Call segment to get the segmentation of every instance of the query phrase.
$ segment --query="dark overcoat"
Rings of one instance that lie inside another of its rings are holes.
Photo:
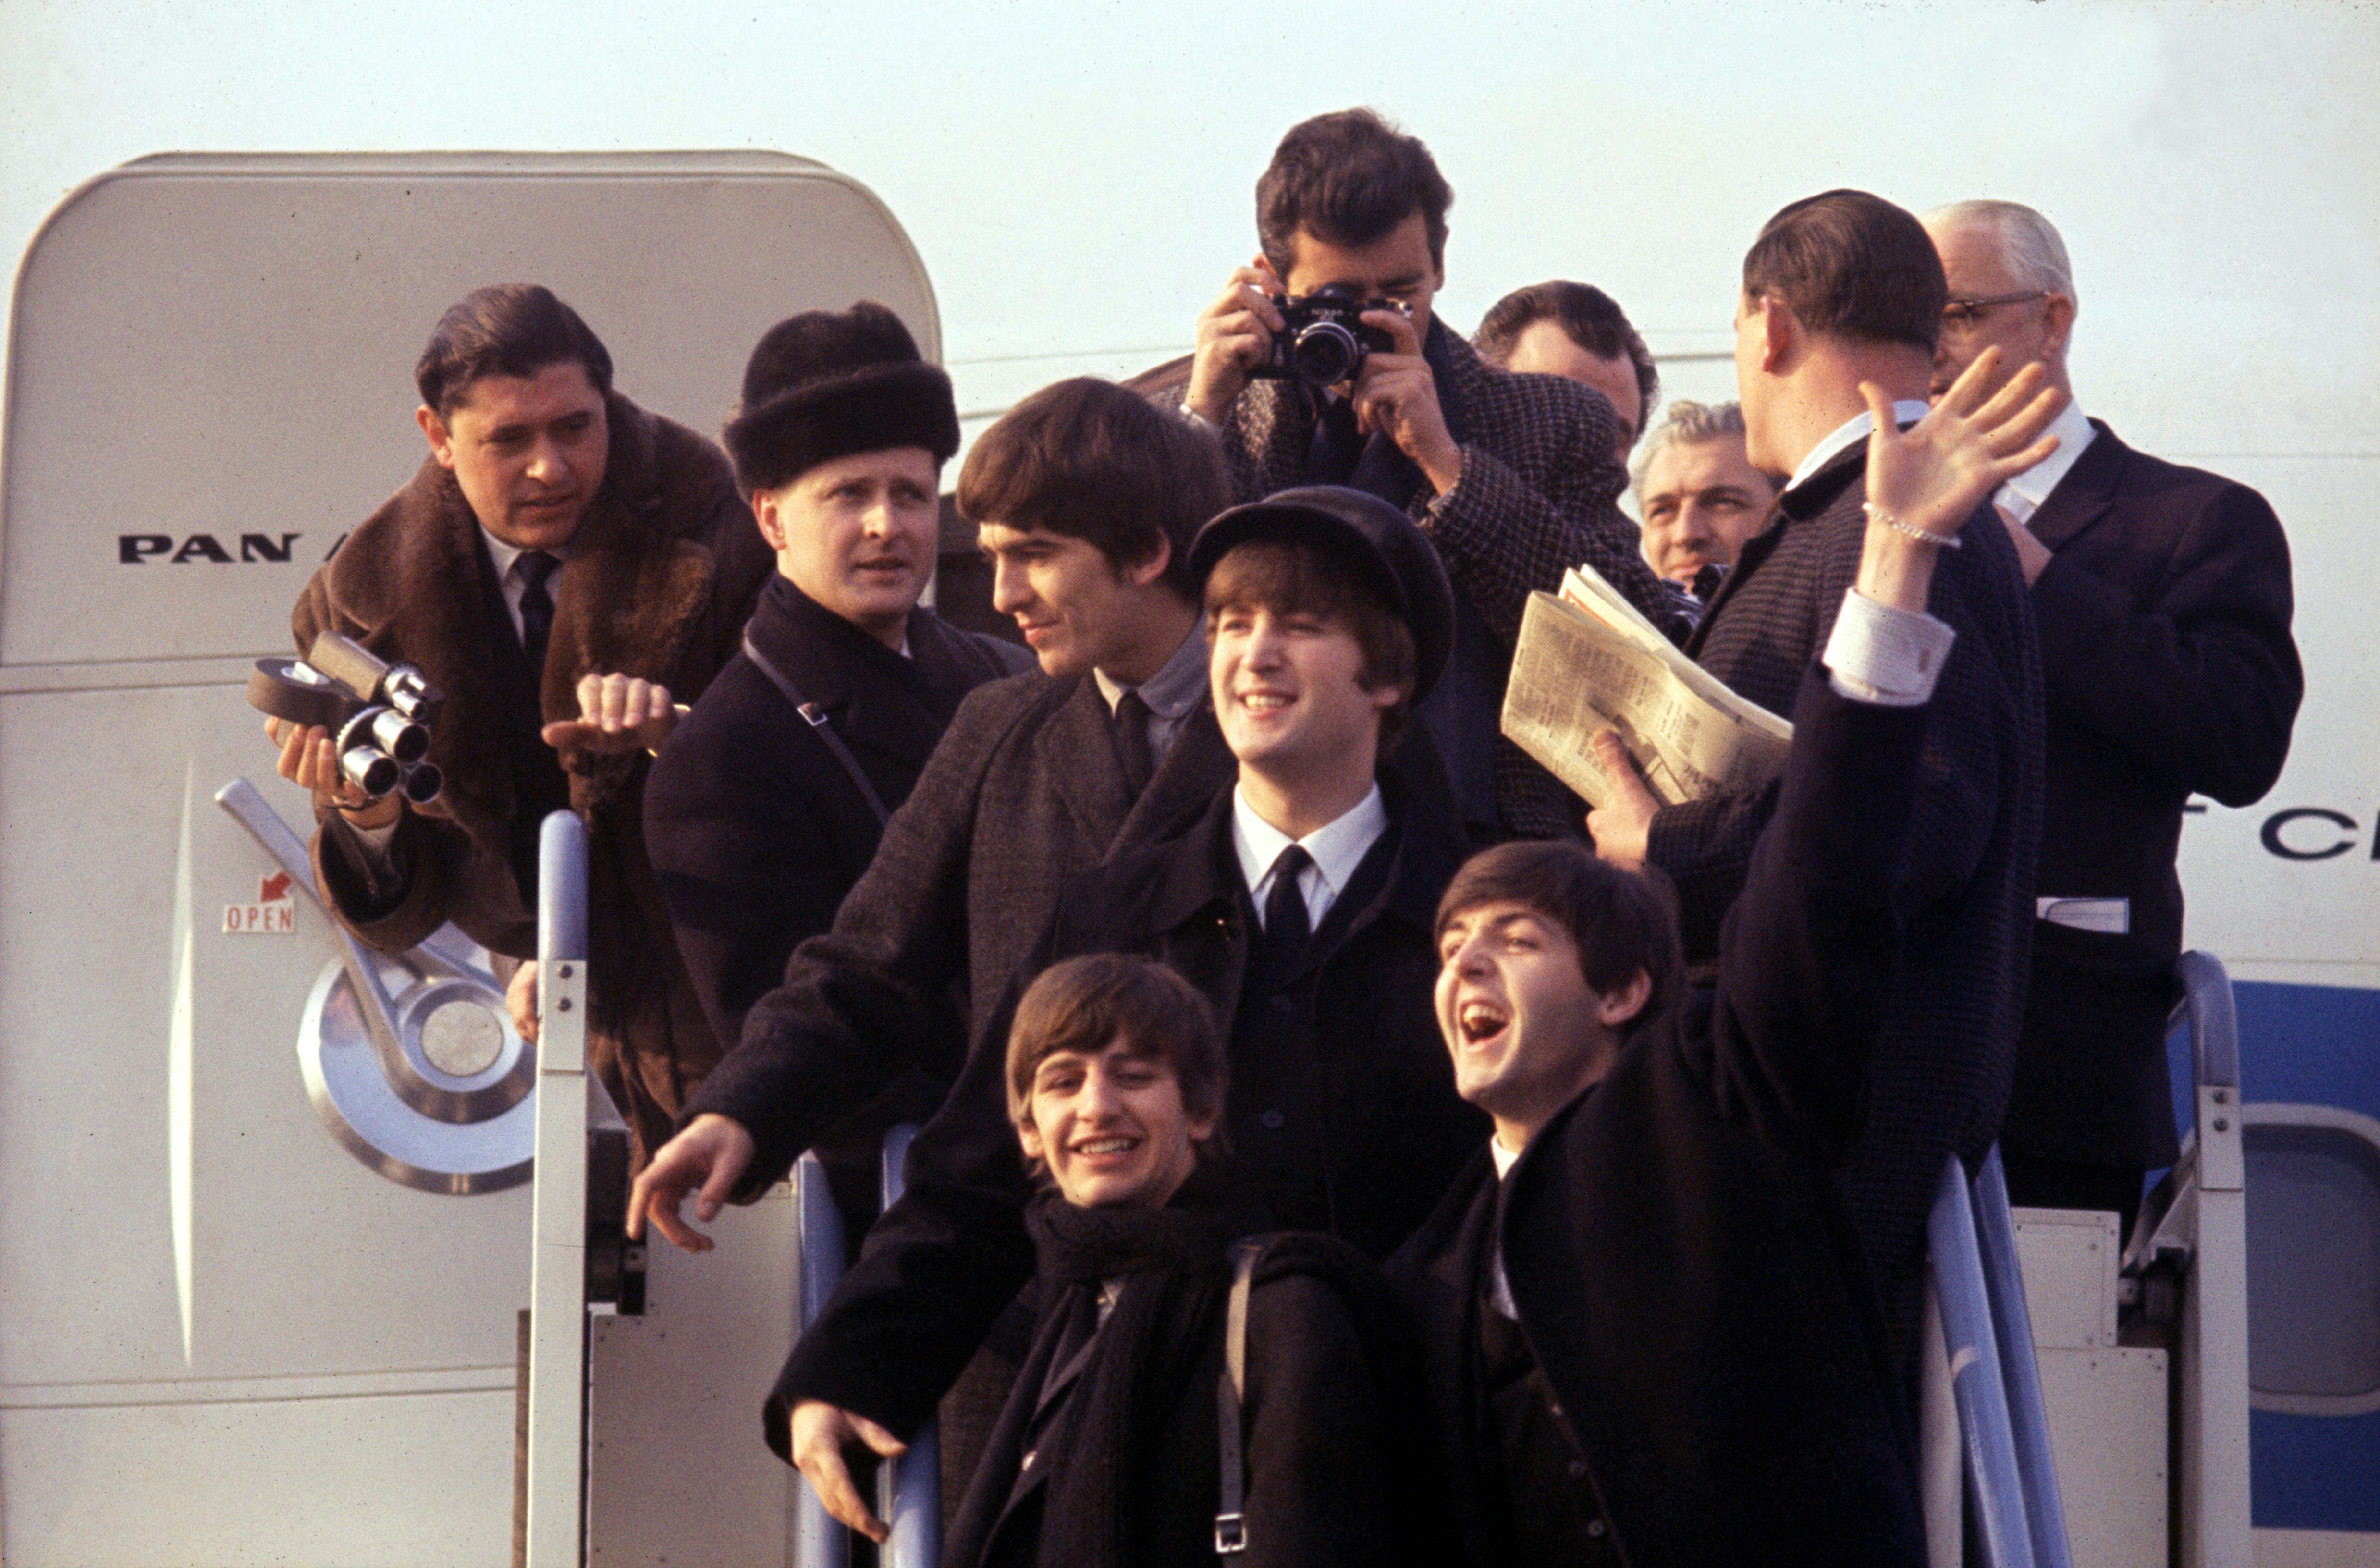
[[[660,749],[644,793],[646,843],[690,974],[718,1039],[737,1041],[749,1006],[780,981],[795,943],[828,929],[840,904],[872,859],[883,830],[875,809],[818,730],[747,652],[736,653]],[[745,634],[824,718],[889,810],[904,803],[964,696],[979,684],[1022,670],[1031,656],[1015,645],[953,628],[921,606],[907,618],[907,656],[813,601],[782,574],[770,578]]]
[[[1439,1423],[1450,1521],[1477,1568],[1515,1560],[1498,1499],[1481,1480],[1495,1465],[1477,1354],[1491,1248],[1499,1244],[1520,1327],[1548,1380],[1621,1554],[1633,1566],[1922,1563],[1924,1546],[1897,1367],[1860,1244],[1830,1172],[1858,1140],[1871,1046],[1888,1013],[1900,945],[1891,876],[1910,810],[1918,757],[1943,716],[1845,700],[1815,671],[1792,711],[1797,731],[1781,796],[1723,937],[1718,981],[1630,1037],[1607,1075],[1538,1132],[1500,1185],[1485,1149],[1389,1270],[1418,1321]]]
[[[1909,833],[1892,878],[1907,929],[1907,952],[1888,998],[1872,1067],[1873,1111],[1848,1173],[1849,1192],[1893,1321],[1904,1331],[1914,1322],[1928,1209],[1949,1151],[1976,1161],[1997,1134],[2007,1101],[2029,966],[2034,870],[2040,834],[2043,727],[2039,650],[2012,542],[1987,506],[1963,527],[1963,548],[1939,553],[1927,608],[1958,634],[1939,675]],[[1856,442],[1781,498],[1778,517],[1746,546],[1687,649],[1737,694],[1778,713],[1788,712],[1803,673],[1823,651],[1864,544],[1864,442]],[[1652,821],[1647,857],[1675,881],[1689,962],[1711,958],[1721,919],[1743,886],[1755,845],[1778,799],[1776,784],[1750,797],[1718,796],[1661,808]]]
[[[757,1149],[735,1196],[747,1201],[780,1178],[820,1135],[916,1067],[947,1082],[959,1070],[974,1022],[990,1012],[1040,933],[1064,881],[1128,845],[1177,835],[1196,820],[1236,770],[1208,705],[1194,711],[1140,796],[1130,793],[1110,735],[1108,707],[1090,676],[1053,681],[1029,671],[985,685],[968,695],[828,931],[797,946],[778,986],[751,1007],[741,1040],[689,1101],[685,1115],[723,1112],[752,1133]]]
[[[1210,1280],[1190,1282],[1156,1270],[1126,1277],[1123,1289],[1169,1292],[1161,1327],[1192,1342],[1157,1355],[1112,1340],[1120,1319],[1111,1318],[1072,1366],[1054,1367],[1073,1298],[1047,1278],[1035,1282],[1041,1307],[1032,1343],[946,1544],[947,1568],[1001,1568],[1111,1562],[1148,1568],[1212,1568],[1220,1490],[1218,1382],[1223,1368],[1229,1266],[1219,1255]],[[1437,1562],[1419,1490],[1411,1345],[1370,1262],[1328,1236],[1270,1237],[1257,1259],[1248,1303],[1241,1419],[1245,1487],[1244,1568],[1372,1568]],[[1074,1465],[1117,1465],[1133,1494],[1129,1540],[1083,1539],[1097,1520],[1072,1516]],[[1118,1401],[1101,1380],[1131,1367],[1152,1383]]]
[[[1383,779],[1393,824],[1329,913],[1292,985],[1249,1008],[1243,996],[1256,922],[1232,840],[1232,789],[1219,788],[1204,819],[1178,841],[1135,850],[1071,885],[1005,1001],[989,1015],[952,1094],[910,1148],[905,1196],[872,1229],[859,1261],[792,1353],[770,1402],[769,1432],[779,1445],[792,1404],[813,1397],[862,1413],[901,1434],[915,1431],[1035,1268],[1023,1217],[1032,1191],[1006,1107],[1003,1067],[1008,1021],[1025,982],[1047,964],[1085,952],[1135,952],[1162,960],[1193,982],[1231,1028],[1231,1076],[1223,1124],[1235,1155],[1225,1209],[1238,1229],[1324,1231],[1383,1258],[1422,1220],[1488,1129],[1485,1117],[1458,1100],[1433,1009],[1435,905],[1464,852],[1434,757],[1416,734],[1400,752],[1415,765]]]
[[[1617,456],[1619,418],[1600,393],[1559,376],[1512,374],[1487,363],[1458,335],[1432,322],[1433,346],[1446,368],[1439,396],[1462,443],[1464,468],[1458,484],[1440,495],[1422,484],[1407,506],[1415,523],[1435,541],[1461,604],[1493,641],[1493,669],[1466,700],[1478,711],[1481,744],[1492,748],[1494,800],[1507,830],[1531,836],[1579,836],[1584,808],[1567,789],[1496,730],[1506,675],[1530,591],[1558,592],[1568,567],[1589,563],[1658,625],[1682,639],[1688,626],[1678,604],[1641,556],[1639,529],[1617,505],[1628,478]],[[1249,382],[1223,421],[1221,433],[1238,499],[1245,503],[1304,481],[1316,420],[1311,398],[1299,383],[1260,379]],[[1187,383],[1162,395],[1178,407]]]
[[[2178,1153],[2164,1041],[2184,913],[2175,857],[2186,800],[2195,791],[2235,808],[2262,797],[2284,764],[2304,682],[2290,631],[2292,595],[2288,544],[2270,505],[2247,486],[2137,453],[2095,420],[2096,435],[2031,519],[2032,533],[2054,553],[2031,590],[2042,649],[2047,739],[2044,827],[2037,889],[2040,896],[2130,899],[2130,932],[2119,935],[2041,922],[2034,929],[2033,987],[2002,1141],[2012,1154],[2143,1170],[2169,1164]]]
[[[326,627],[352,637],[383,659],[415,663],[448,699],[429,757],[444,771],[444,794],[428,808],[407,809],[388,849],[401,885],[374,896],[358,876],[353,849],[324,850],[346,831],[334,812],[315,837],[316,880],[340,920],[375,948],[401,952],[450,920],[493,953],[524,959],[535,954],[533,864],[540,809],[567,803],[589,826],[590,1060],[637,1136],[638,1161],[667,1136],[686,1093],[720,1054],[678,953],[642,841],[646,756],[562,755],[567,796],[539,729],[579,715],[576,684],[585,674],[614,672],[662,683],[680,700],[696,699],[728,658],[771,564],[722,454],[707,440],[612,393],[606,399],[610,445],[603,481],[572,541],[573,554],[551,581],[556,608],[543,670],[530,672],[503,602],[479,523],[450,472],[431,459],[399,492],[349,535],[310,581],[292,614],[300,652]]]

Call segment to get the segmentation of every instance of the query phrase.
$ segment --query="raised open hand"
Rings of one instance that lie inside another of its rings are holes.
[[[2001,359],[1998,347],[1986,347],[1921,420],[1905,432],[1896,429],[1890,399],[1880,387],[1865,382],[1860,387],[1876,424],[1868,447],[1866,495],[1870,506],[1914,530],[1949,541],[1978,504],[2009,479],[2033,467],[2056,450],[2057,439],[2042,434],[2066,401],[2065,394],[2043,384],[2045,371],[2038,362],[2023,367],[1996,393],[1985,396]]]

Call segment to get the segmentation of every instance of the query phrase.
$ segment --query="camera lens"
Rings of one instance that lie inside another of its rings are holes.
[[[385,753],[369,747],[359,746],[349,748],[340,759],[341,772],[349,783],[375,800],[385,796],[400,782],[402,772],[399,764]]]
[[[1300,379],[1318,386],[1335,385],[1351,378],[1360,370],[1366,355],[1363,346],[1345,326],[1332,320],[1312,323],[1299,332],[1291,347],[1290,359]]]
[[[401,764],[415,764],[427,753],[431,741],[430,731],[394,710],[382,710],[370,725],[371,735],[382,748]]]
[[[419,762],[406,771],[402,786],[406,798],[414,805],[426,805],[436,799],[443,788],[443,772],[434,763]]]

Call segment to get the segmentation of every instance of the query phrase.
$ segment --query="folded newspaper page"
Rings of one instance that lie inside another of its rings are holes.
[[[1502,732],[1592,805],[1602,805],[1611,787],[1588,742],[1606,726],[1616,731],[1657,796],[1666,803],[1758,790],[1780,772],[1791,744],[1791,723],[1739,698],[1687,658],[1589,567],[1568,573],[1562,596],[1534,592],[1524,612],[1501,718]]]

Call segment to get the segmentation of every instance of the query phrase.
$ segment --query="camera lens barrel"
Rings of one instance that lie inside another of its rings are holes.
[[[418,763],[425,756],[431,743],[431,735],[427,728],[393,709],[382,709],[371,722],[370,734],[378,746],[399,763],[408,765]]]
[[[405,771],[401,788],[406,799],[415,806],[427,805],[437,798],[443,789],[443,772],[435,764],[424,761],[416,763]]]
[[[1325,320],[1310,323],[1296,334],[1290,349],[1290,359],[1300,379],[1312,385],[1330,386],[1347,381],[1359,372],[1366,355],[1366,347],[1346,326],[1336,321]]]
[[[342,752],[339,770],[348,783],[374,800],[384,797],[403,781],[404,770],[392,757],[370,746],[356,746]]]

